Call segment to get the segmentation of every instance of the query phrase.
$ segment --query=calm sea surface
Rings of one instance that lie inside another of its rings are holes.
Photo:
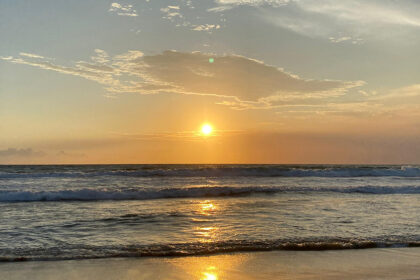
[[[383,247],[420,246],[420,166],[350,166],[214,165],[86,165],[82,166],[0,166],[0,261],[78,259],[91,258],[194,255],[224,252],[274,250],[314,250]]]

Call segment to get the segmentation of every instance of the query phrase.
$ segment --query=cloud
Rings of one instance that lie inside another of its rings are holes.
[[[381,97],[384,98],[390,98],[413,97],[420,97],[420,84],[416,84],[408,86],[393,90],[389,93],[384,96]]]
[[[160,12],[163,13],[162,18],[171,22],[177,27],[184,27],[194,31],[202,31],[210,33],[214,30],[221,28],[221,25],[216,23],[203,23],[204,20],[214,21],[214,18],[210,19],[206,17],[209,13],[205,13],[199,16],[192,17],[190,13],[186,12],[185,14],[181,13],[181,7],[173,5],[169,5],[160,9]],[[193,7],[187,2],[182,8],[184,10]]]
[[[416,1],[404,0],[400,1],[384,0],[343,1],[329,0],[217,0],[216,2],[221,8],[225,5],[232,5],[237,6],[241,5],[256,6],[261,6],[282,7],[287,5],[313,14],[319,14],[349,22],[352,22],[360,24],[371,23],[390,24],[420,27],[420,20],[418,16],[419,5]]]
[[[242,5],[257,6],[263,5],[278,6],[283,6],[294,0],[216,0],[216,3],[220,5],[234,5],[238,6]]]
[[[23,56],[29,57],[32,58],[44,58],[43,56],[30,53],[20,52],[20,55]]]
[[[103,50],[99,49],[95,49],[94,51],[96,55],[91,57],[91,60],[96,63],[100,64],[104,64],[108,62],[109,62],[109,55]]]
[[[113,78],[112,73],[109,73],[110,68],[103,65],[91,64],[83,62],[78,62],[75,67],[69,67],[65,66],[57,65],[47,60],[42,60],[30,58],[24,58],[20,57],[20,58],[7,59],[7,61],[18,64],[23,64],[32,66],[47,70],[53,71],[61,73],[66,74],[77,76],[100,83],[106,85],[114,85],[119,82]],[[105,69],[101,69],[102,66]]]
[[[222,5],[224,6],[219,6],[207,9],[208,12],[222,12],[233,9],[233,6],[229,5]]]
[[[329,40],[334,43],[347,41],[357,45],[362,39],[367,40],[377,39],[375,38],[394,40],[399,37],[409,34],[414,29],[420,28],[420,19],[418,15],[420,10],[420,6],[418,1],[406,0],[395,1],[391,0],[363,0],[347,1],[325,0],[216,0],[216,6],[207,11],[220,12],[240,6],[258,7],[255,11],[261,19],[278,26],[309,37],[321,37]],[[348,35],[342,36],[338,35],[343,32]],[[352,37],[347,40],[339,40]],[[413,37],[418,35],[412,33]]]
[[[163,19],[167,19],[173,22],[174,21],[176,17],[181,18],[183,18],[183,15],[179,12],[180,8],[179,6],[168,6],[164,8],[162,8],[159,10],[163,13],[164,13]]]
[[[22,149],[16,148],[9,148],[1,150],[0,151],[0,157],[40,157],[45,156],[45,153],[41,151],[35,151],[31,148],[20,148]]]
[[[364,41],[361,39],[355,38],[357,39],[350,37],[352,36],[346,36],[336,37],[332,36],[327,39],[331,40],[329,41],[334,43],[351,42],[353,44],[360,44]]]
[[[120,4],[116,2],[112,2],[108,11],[111,12],[117,13],[117,15],[122,16],[124,16],[137,17],[138,15],[135,9],[133,9],[133,5],[126,5]]]
[[[420,84],[411,85],[386,91],[381,94],[377,94],[375,91],[373,94],[368,94],[366,99],[372,103],[381,104],[389,111],[392,109],[395,110],[410,112],[411,115],[413,110],[419,112],[418,107],[419,102],[420,104]]]
[[[199,25],[194,27],[193,30],[198,31],[210,31],[214,29],[219,29],[220,27],[220,25],[216,24],[218,25],[212,24],[205,24],[203,25]]]
[[[31,57],[22,57],[14,58],[8,61],[13,63],[29,65],[43,69],[80,77],[96,82],[104,86],[109,93],[137,93],[141,94],[172,93],[195,95],[213,96],[223,99],[218,104],[226,105],[236,109],[270,109],[286,105],[309,104],[319,104],[329,98],[337,98],[346,94],[350,89],[362,86],[365,82],[359,81],[317,80],[303,78],[287,72],[280,68],[244,56],[232,55],[219,56],[198,52],[186,53],[174,51],[168,51],[155,55],[144,55],[142,51],[134,50],[111,57],[104,50],[96,49],[90,61],[80,61],[71,66],[56,65],[49,61]]]
[[[315,0],[295,0],[294,3],[296,3],[301,9],[311,13],[324,15],[344,21],[360,24],[379,24],[402,25],[420,27],[420,20],[415,11],[418,11],[418,6],[411,1],[387,1],[389,0],[351,1]],[[417,7],[417,9],[410,9]]]
[[[209,63],[210,55],[197,52],[191,53],[184,53],[172,51],[167,51],[159,55],[145,56],[142,61],[147,67],[147,74],[155,81],[155,85],[160,84],[171,87],[170,91],[189,94],[209,95],[231,97],[238,101],[259,102],[263,101],[268,102],[268,98],[277,97],[287,99],[330,96],[339,95],[351,88],[363,85],[360,81],[351,82],[327,80],[316,80],[304,79],[296,75],[288,73],[281,69],[250,58],[234,55],[215,57],[213,63]]]

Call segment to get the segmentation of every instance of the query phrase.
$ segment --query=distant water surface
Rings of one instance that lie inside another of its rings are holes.
[[[377,247],[403,247],[420,245],[420,166],[393,166],[255,165],[88,165],[50,166],[0,166],[0,261],[79,259],[91,258],[194,255],[241,251],[286,250],[359,249]]]

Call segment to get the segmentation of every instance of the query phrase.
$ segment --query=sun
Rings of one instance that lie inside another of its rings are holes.
[[[210,135],[212,133],[213,129],[211,125],[207,123],[205,124],[203,124],[201,128],[201,132],[205,135]]]

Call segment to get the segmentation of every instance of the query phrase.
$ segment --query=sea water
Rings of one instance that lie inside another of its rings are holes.
[[[50,260],[122,257],[169,256],[181,256],[243,251],[354,249],[381,247],[397,247],[420,246],[420,166],[385,166],[283,165],[59,165],[37,166],[4,166],[0,167],[0,261]]]

